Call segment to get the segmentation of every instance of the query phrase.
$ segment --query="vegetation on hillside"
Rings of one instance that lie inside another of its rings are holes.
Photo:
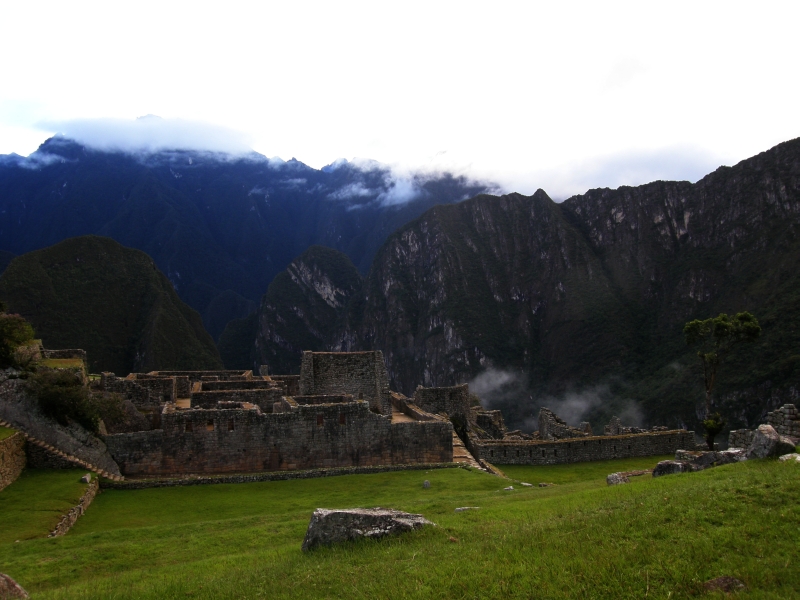
[[[351,298],[361,290],[362,279],[357,269],[346,255],[333,249],[320,246],[311,246],[275,277],[262,299],[257,313],[244,319],[231,322],[220,337],[219,348],[227,368],[253,368],[258,364],[268,364],[272,373],[287,374],[299,372],[302,351],[318,351],[328,349],[329,338],[342,317]]]
[[[31,342],[34,340],[34,332],[33,328],[24,318],[17,314],[7,314],[5,305],[0,300],[0,369],[10,367],[19,367],[20,358],[17,352],[18,348]]]
[[[15,258],[0,278],[0,296],[9,304],[9,309],[19,313],[41,334],[45,348],[80,348],[87,351],[90,372],[110,371],[122,376],[134,371],[147,371],[155,369],[220,369],[222,364],[212,339],[204,329],[199,315],[179,299],[171,283],[156,267],[151,258],[141,251],[125,248],[109,238],[86,236],[64,241],[54,246]]]

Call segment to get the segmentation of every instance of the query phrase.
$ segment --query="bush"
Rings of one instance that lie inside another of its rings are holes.
[[[84,387],[74,372],[53,370],[42,370],[29,378],[28,383],[29,389],[37,399],[41,411],[47,416],[66,426],[71,420],[77,422],[85,428],[95,433],[99,431],[100,414],[99,407],[92,397],[88,389]]]
[[[8,314],[3,311],[0,315],[0,368],[13,367],[19,366],[15,356],[15,352],[18,347],[34,339],[34,331],[31,325],[22,316],[15,314]]]

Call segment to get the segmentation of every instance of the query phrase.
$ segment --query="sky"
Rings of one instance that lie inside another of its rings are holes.
[[[95,146],[153,150],[169,144],[236,153],[250,148],[269,157],[295,158],[317,169],[338,159],[370,158],[400,169],[443,170],[497,182],[506,190],[529,194],[541,187],[557,200],[592,188],[639,184],[658,179],[697,179],[721,165],[730,165],[800,135],[797,25],[800,21],[800,2],[484,2],[301,2],[161,2],[4,2],[0,8],[0,153],[30,154],[49,136],[59,132]],[[155,114],[162,119],[136,119]]]

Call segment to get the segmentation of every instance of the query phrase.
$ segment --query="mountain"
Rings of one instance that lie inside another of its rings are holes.
[[[286,374],[299,372],[303,350],[319,351],[324,349],[352,297],[361,290],[363,280],[355,266],[345,254],[323,246],[312,246],[291,262],[289,266],[275,277],[262,299],[257,313],[244,319],[232,321],[221,336],[219,345],[224,362],[228,368],[251,368],[266,363],[273,373]]]
[[[528,426],[542,403],[577,419],[605,419],[614,411],[648,424],[696,425],[702,400],[702,379],[694,352],[685,345],[681,328],[689,320],[748,310],[759,318],[764,332],[755,346],[738,348],[719,373],[718,402],[733,426],[753,426],[773,407],[800,399],[800,140],[794,139],[732,167],[720,168],[696,183],[658,181],[644,186],[593,190],[557,205],[541,190],[532,195],[480,196],[459,204],[438,206],[393,233],[377,253],[362,292],[351,301],[346,319],[330,340],[329,348],[348,350],[381,349],[386,357],[392,387],[409,395],[416,385],[447,385],[471,380],[514,426]]]
[[[341,160],[318,171],[295,160],[268,159],[256,153],[238,157],[207,152],[167,151],[140,155],[94,150],[58,135],[46,141],[32,156],[0,155],[0,250],[20,255],[79,235],[94,234],[110,237],[124,245],[145,251],[169,278],[182,300],[199,312],[207,329],[216,340],[229,320],[249,315],[273,278],[310,245],[319,244],[344,252],[365,274],[377,249],[391,232],[436,204],[453,203],[492,189],[491,185],[445,174],[398,177],[379,163],[350,163]]]
[[[89,367],[92,372],[112,371],[118,375],[162,369],[217,369],[223,366],[212,339],[203,327],[199,314],[180,300],[171,283],[144,252],[124,247],[112,239],[96,236],[83,236],[66,240],[48,248],[31,252],[14,258],[0,278],[0,298],[7,303],[9,311],[19,313],[31,323],[47,349],[82,348],[88,352]]]

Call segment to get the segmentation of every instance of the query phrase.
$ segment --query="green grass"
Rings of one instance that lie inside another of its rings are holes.
[[[102,492],[67,537],[0,544],[0,566],[38,598],[688,598],[702,595],[702,582],[724,574],[740,578],[749,588],[736,598],[795,598],[800,585],[796,548],[800,532],[800,468],[772,461],[751,461],[696,473],[652,479],[645,476],[623,486],[596,485],[600,466],[569,483],[565,467],[561,486],[502,491],[509,481],[462,469],[391,473],[277,482]],[[439,526],[392,539],[362,541],[302,554],[300,545],[312,510],[317,507],[377,506],[420,512]],[[454,513],[457,506],[480,506],[479,510]],[[430,490],[422,489],[423,478],[431,481]]]
[[[0,441],[1,441],[9,437],[10,437],[16,433],[16,430],[9,428],[0,426]]]
[[[535,485],[542,482],[558,484],[581,483],[585,485],[606,485],[606,476],[612,472],[652,469],[659,461],[673,459],[674,455],[666,455],[623,459],[619,459],[571,464],[565,464],[542,466],[512,465],[498,465],[498,468],[510,478],[520,481],[531,483]]]
[[[48,358],[41,361],[41,365],[45,367],[57,369],[83,369],[84,365],[82,360],[77,358],[59,359]]]
[[[0,545],[12,544],[17,547],[16,540],[22,541],[45,536],[55,527],[61,516],[78,503],[87,486],[78,480],[86,471],[76,470],[38,470],[26,469],[16,481],[0,492]]]

